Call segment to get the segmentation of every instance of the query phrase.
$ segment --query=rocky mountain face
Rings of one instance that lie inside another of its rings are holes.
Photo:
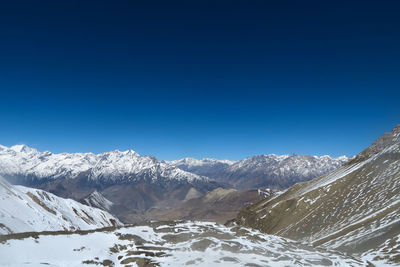
[[[94,191],[86,197],[81,200],[80,202],[91,207],[93,207],[108,211],[110,211],[112,207],[114,204],[103,196],[100,192],[96,191]]]
[[[24,232],[53,231],[59,231],[86,230],[98,228],[122,225],[119,220],[105,211],[87,206],[70,199],[64,199],[42,190],[29,188],[22,186],[15,186],[10,184],[0,176],[0,235]]]
[[[274,154],[268,155],[261,155],[250,157],[240,161],[223,161],[211,159],[196,160],[189,158],[168,162],[174,166],[193,173],[206,176],[219,182],[228,184],[237,189],[256,189],[260,188],[285,189],[298,182],[307,181],[325,174],[334,170],[343,165],[349,159],[344,156],[337,158],[333,158],[329,156],[320,156],[322,157],[299,155],[295,154],[289,155],[278,156]]]
[[[283,236],[316,246],[340,250],[367,258],[371,261],[379,263],[385,262],[400,263],[400,124],[390,132],[384,135],[362,152],[339,169],[311,181],[297,184],[280,194],[276,194],[241,211],[237,217],[236,223],[245,226],[253,227],[266,233]]]
[[[20,184],[42,189],[60,196],[77,200],[81,200],[96,191],[114,204],[111,209],[112,213],[127,222],[135,222],[145,219],[145,211],[151,208],[166,209],[174,207],[182,202],[190,191],[194,190],[202,195],[221,186],[208,178],[184,171],[167,163],[158,161],[155,157],[141,156],[132,150],[124,151],[115,151],[98,154],[88,153],[68,153],[54,154],[50,152],[41,152],[23,145],[9,147],[0,146],[0,174],[13,183]]]

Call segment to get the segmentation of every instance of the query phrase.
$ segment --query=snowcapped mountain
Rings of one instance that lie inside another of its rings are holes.
[[[71,198],[86,204],[90,203],[94,206],[112,212],[125,222],[135,222],[147,219],[148,211],[169,210],[178,206],[195,195],[200,197],[217,188],[232,187],[239,189],[269,187],[275,189],[285,188],[297,182],[307,180],[326,173],[340,166],[348,158],[344,157],[334,159],[328,156],[320,157],[289,155],[285,156],[267,155],[257,156],[238,161],[207,159],[198,160],[190,158],[170,162],[160,161],[150,156],[141,156],[132,150],[122,151],[117,150],[98,154],[88,153],[65,153],[55,154],[47,151],[42,152],[24,145],[17,145],[10,147],[0,146],[0,174],[13,183],[41,189],[65,198]],[[115,204],[110,206],[107,200]]]
[[[168,161],[166,162],[181,169],[198,175],[210,177],[214,178],[214,174],[228,167],[237,161],[224,160],[220,160],[209,158],[198,159],[190,158],[183,158],[183,159],[172,161]]]
[[[400,124],[390,132],[384,135],[363,151],[340,168],[328,174],[308,182],[297,184],[281,194],[278,194],[242,210],[237,217],[237,223],[259,229],[266,233],[279,235],[311,244],[340,250],[368,257],[370,261],[400,262],[399,242],[400,230]]]
[[[334,158],[327,156],[309,156],[293,154],[280,156],[273,154],[261,155],[251,157],[238,161],[224,161],[212,159],[206,159],[198,160],[189,158],[168,162],[171,164],[183,170],[206,176],[221,182],[228,183],[239,189],[250,189],[268,187],[279,189],[286,188],[298,182],[306,181],[317,177],[327,173],[339,167],[349,159],[345,156]]]
[[[10,147],[0,146],[0,174],[7,177],[17,177],[27,179],[53,179],[62,178],[73,179],[78,177],[83,174],[90,180],[105,182],[138,181],[144,178],[153,181],[158,179],[179,180],[186,180],[190,182],[196,180],[206,180],[207,178],[183,171],[168,164],[163,162],[159,162],[156,158],[149,156],[141,156],[133,150],[121,151],[116,150],[99,154],[87,153],[68,153],[54,154],[48,151],[40,152],[25,145],[17,145]]]
[[[210,158],[197,159],[188,157],[189,158],[184,158],[179,160],[169,161],[167,162],[173,165],[182,167],[183,168],[193,168],[203,166],[213,167],[217,165],[229,166],[236,162],[237,161],[225,160],[221,160]]]
[[[200,196],[222,185],[206,177],[187,172],[165,162],[161,162],[150,156],[142,156],[131,150],[122,152],[118,150],[99,154],[87,153],[68,153],[54,154],[48,151],[40,152],[25,145],[17,145],[10,147],[0,146],[0,175],[4,176],[10,182],[41,189],[52,193],[60,197],[69,198],[80,201],[90,195],[87,201],[95,206],[111,212],[126,222],[135,222],[145,220],[147,210],[154,208],[161,209],[168,209],[177,205],[184,201],[186,196],[190,197],[190,192],[196,192]],[[112,207],[105,199],[113,203]]]
[[[8,183],[4,178],[0,177],[0,235],[20,232],[70,230],[86,230],[111,226],[122,225],[117,218],[104,211],[84,205],[70,199],[64,199],[42,190],[29,188],[22,186],[15,186]]]

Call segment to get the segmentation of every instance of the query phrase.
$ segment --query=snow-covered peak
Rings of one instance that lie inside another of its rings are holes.
[[[245,168],[254,170],[258,169],[262,169],[269,170],[274,169],[279,169],[279,171],[287,170],[290,171],[297,170],[301,173],[305,172],[311,169],[316,169],[324,171],[326,170],[330,170],[334,167],[338,167],[348,160],[347,156],[342,156],[338,158],[333,158],[329,156],[325,156],[317,157],[319,156],[301,155],[296,154],[286,155],[264,154],[247,158],[234,164],[230,168],[233,170],[241,169]]]
[[[212,159],[205,159],[199,160],[191,158],[186,158],[179,160],[168,162],[172,165],[193,173],[206,176],[221,182],[228,183],[239,189],[248,189],[264,187],[270,187],[283,189],[297,182],[309,180],[327,173],[336,169],[349,160],[345,155],[337,158],[326,155],[322,156],[316,156],[292,154],[288,155],[263,154],[246,158],[239,161],[227,161]]]
[[[28,146],[24,144],[20,144],[22,145],[15,145],[10,147],[9,149],[16,152],[23,153],[35,153],[39,152],[35,149]]]
[[[209,165],[222,164],[231,165],[235,163],[237,161],[227,160],[220,160],[212,158],[195,159],[195,158],[194,158],[189,157],[181,159],[172,161],[165,161],[171,164],[176,166],[180,165],[178,166],[186,165],[187,167],[191,167]]]
[[[118,150],[98,154],[88,153],[65,153],[55,154],[47,151],[43,152],[38,151],[25,145],[17,145],[9,148],[3,146],[0,152],[0,174],[7,176],[18,176],[53,179],[60,178],[77,178],[82,172],[90,179],[96,180],[100,179],[108,181],[127,180],[136,180],[144,177],[154,177],[151,179],[171,179],[186,180],[190,181],[195,180],[208,180],[204,177],[200,177],[159,161],[155,158],[151,156],[141,156],[133,150],[120,151]]]

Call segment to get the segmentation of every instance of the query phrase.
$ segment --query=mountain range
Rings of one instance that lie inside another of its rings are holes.
[[[150,183],[154,183],[160,180],[172,180],[179,181],[184,180],[190,182],[197,181],[206,181],[207,178],[183,171],[164,162],[160,162],[155,158],[151,156],[141,156],[131,149],[123,152],[117,150],[100,154],[86,153],[65,153],[55,154],[48,151],[42,152],[24,145],[16,145],[9,148],[4,146],[0,146],[0,173],[19,182],[23,182],[28,183],[32,181],[45,180],[55,180],[59,178],[68,179],[77,179],[84,174],[87,179],[94,182],[101,183],[138,182],[145,180]]]
[[[110,210],[125,222],[132,222],[144,220],[146,211],[151,208],[167,209],[189,198],[188,193],[193,191],[199,194],[204,194],[221,186],[208,178],[184,171],[150,156],[141,156],[132,150],[124,151],[115,151],[98,154],[88,153],[68,153],[54,154],[48,151],[40,152],[25,145],[17,145],[9,148],[4,146],[0,146],[0,175],[4,176],[10,182],[45,190],[58,196],[75,199],[81,202],[96,190],[114,204]]]
[[[226,183],[237,189],[255,189],[267,187],[273,189],[285,189],[298,182],[307,181],[327,173],[339,167],[349,159],[345,156],[334,158],[327,156],[322,156],[296,155],[298,154],[286,155],[265,154],[249,157],[239,161],[234,161],[210,159],[205,159],[199,160],[191,158],[186,158],[179,160],[168,162],[171,164],[185,171],[208,177],[222,183]]]
[[[212,160],[185,160],[173,162],[160,162],[151,157],[142,157],[131,151],[124,152],[114,151],[114,156],[107,155],[110,164],[94,164],[94,166],[108,166],[108,171],[97,169],[103,175],[93,176],[95,167],[90,167],[95,158],[102,159],[101,154],[52,154],[48,152],[40,152],[25,146],[1,147],[2,173],[8,174],[8,179],[40,186],[52,186],[60,192],[67,192],[75,187],[65,187],[77,180],[76,187],[80,186],[79,201],[59,197],[43,190],[11,184],[0,176],[0,264],[14,266],[24,264],[60,266],[68,262],[75,266],[86,264],[109,266],[135,264],[139,266],[176,265],[269,266],[383,266],[400,264],[400,125],[398,125],[352,159],[290,155],[286,156],[264,155],[235,162]],[[295,173],[311,174],[315,169],[314,165],[326,167],[335,161],[341,166],[312,180],[297,183],[288,188],[280,190],[276,187],[247,190],[221,187],[223,179],[210,179],[213,164],[220,170],[234,166],[254,166],[248,169],[265,168],[264,162],[276,162],[280,173],[288,175]],[[122,211],[127,207],[139,202],[130,201],[129,194],[143,192],[143,198],[159,198],[169,186],[174,189],[170,198],[157,202],[139,214],[138,209],[132,209],[127,213]],[[39,177],[39,172],[59,157],[73,165],[86,155],[88,160],[79,172],[73,172],[62,166],[56,171]],[[153,164],[147,165],[155,176],[141,176],[143,168],[133,167],[128,171],[119,170],[117,162],[123,164],[125,155],[138,158],[136,162],[152,160]],[[206,165],[208,174],[199,175],[178,169],[179,162],[195,167],[200,172],[199,166]],[[133,225],[123,225],[118,218],[131,218],[136,217],[159,220]],[[228,222],[224,226],[208,222],[184,222],[176,220],[197,218],[222,222],[236,214],[236,218]],[[68,244],[51,255],[42,252],[61,243]],[[292,164],[299,167],[288,172],[284,167]],[[166,175],[172,173],[181,174],[189,173],[190,177]],[[22,258],[18,256],[21,250],[26,252]]]
[[[207,159],[197,160],[188,158],[176,161],[160,161],[151,156],[141,156],[133,150],[121,151],[117,150],[98,154],[88,153],[65,153],[55,154],[48,151],[41,152],[25,145],[16,145],[11,147],[0,146],[0,174],[12,183],[42,189],[61,197],[70,198],[109,211],[125,222],[135,222],[159,217],[167,211],[171,211],[170,218],[176,218],[176,207],[183,208],[190,199],[200,198],[218,188],[226,189],[251,190],[267,187],[276,190],[284,189],[299,181],[306,181],[328,172],[342,165],[347,159],[346,157],[334,158],[327,156],[318,157],[314,156],[287,155],[279,156],[273,154],[256,156],[237,161]],[[246,204],[250,198],[243,198],[243,201],[236,202],[235,206],[236,210],[231,210],[231,215],[242,207],[238,203]],[[103,205],[92,200],[97,197],[108,201],[114,205]],[[184,218],[199,219],[197,212],[188,212],[194,216]],[[258,195],[251,192],[253,202],[258,200]],[[219,221],[223,217],[217,216]],[[92,195],[96,191],[96,196]]]

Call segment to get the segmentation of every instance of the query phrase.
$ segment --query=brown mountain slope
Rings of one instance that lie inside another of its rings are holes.
[[[308,182],[296,184],[285,192],[281,194],[259,202],[243,210],[238,214],[236,222],[242,225],[254,227],[266,233],[279,235],[315,245],[338,249],[344,251],[368,256],[375,255],[372,259],[377,260],[382,259],[394,262],[400,262],[400,252],[396,244],[396,240],[400,240],[400,124],[391,132],[386,134],[344,166],[331,173]],[[382,250],[378,253],[378,246],[386,248],[387,253]],[[384,244],[388,240],[392,240],[393,246]]]
[[[238,211],[246,206],[256,202],[262,199],[257,190],[240,191],[233,189],[228,189],[218,188],[203,196],[187,200],[187,201],[175,208],[170,210],[163,210],[153,209],[148,213],[148,217],[160,220],[175,220],[180,219],[189,220],[212,221],[220,223],[224,223],[229,220],[233,219],[237,215]]]

